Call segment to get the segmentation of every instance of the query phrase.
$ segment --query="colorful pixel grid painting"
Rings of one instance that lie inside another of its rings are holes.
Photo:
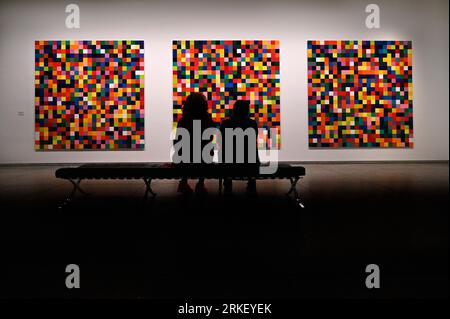
[[[144,41],[73,41],[35,41],[35,150],[106,150],[129,149],[144,149]]]
[[[412,70],[412,46],[410,41],[308,41],[308,79],[309,147],[350,147],[413,148]]]
[[[280,148],[280,60],[279,41],[252,40],[248,41],[236,40],[225,41],[221,40],[199,41],[173,41],[173,123],[175,127],[182,114],[182,106],[187,96],[193,92],[201,92],[205,94],[209,103],[209,110],[217,124],[230,115],[234,101],[240,99],[245,99],[251,101],[251,114],[257,122],[260,129],[258,143],[260,148],[276,149]]]

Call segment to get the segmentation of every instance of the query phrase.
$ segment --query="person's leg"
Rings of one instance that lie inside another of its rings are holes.
[[[204,178],[199,178],[199,179],[196,185],[195,190],[196,194],[200,194],[200,195],[208,193],[207,192],[207,190],[204,184]]]
[[[256,194],[256,179],[252,178],[249,178],[248,180],[247,189],[247,193],[252,195]]]
[[[193,192],[192,189],[188,183],[188,182],[187,178],[182,178],[179,183],[177,191],[184,194],[189,194]]]
[[[224,190],[224,194],[227,195],[228,195],[232,193],[232,179],[228,178],[225,178],[223,182]]]

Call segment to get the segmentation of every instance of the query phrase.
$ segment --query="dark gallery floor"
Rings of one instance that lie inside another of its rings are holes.
[[[386,164],[305,164],[307,176],[298,186],[307,209],[301,210],[284,195],[289,186],[287,181],[258,181],[258,198],[246,197],[243,183],[236,182],[235,192],[232,197],[219,196],[216,181],[208,181],[209,196],[185,198],[176,193],[177,182],[173,181],[156,181],[153,188],[158,194],[155,199],[142,202],[144,183],[140,181],[85,181],[83,187],[91,196],[79,196],[63,211],[56,208],[71,189],[70,183],[54,178],[55,166],[0,166],[0,199],[1,203],[0,228],[2,284],[0,290],[0,297],[78,297],[173,298],[274,297],[448,297],[449,163]],[[68,290],[65,286],[65,266],[71,263],[79,264],[81,271],[81,289]],[[381,289],[369,291],[365,286],[365,266],[372,263],[379,265],[381,272]]]

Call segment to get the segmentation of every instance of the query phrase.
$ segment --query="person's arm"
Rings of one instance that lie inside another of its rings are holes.
[[[178,135],[179,131],[179,127],[180,128],[182,127],[181,122],[182,124],[181,120],[180,120],[177,125],[176,129],[175,130],[175,137],[173,141],[173,144],[175,144],[179,142],[180,140],[180,136]]]
[[[258,150],[258,126],[256,121],[254,119],[252,125],[252,126],[255,131],[255,136],[256,136],[255,140],[256,156],[256,163],[259,164],[260,164],[260,162]]]
[[[219,131],[220,131],[221,139],[217,139],[216,141],[217,141],[219,153],[218,152],[220,162],[223,163],[225,163],[225,136],[226,120],[225,120],[220,124]]]
[[[174,145],[181,141],[182,138],[181,137],[178,133],[179,133],[179,128],[183,128],[183,119],[180,119],[175,130],[175,138],[173,140],[173,145]],[[175,152],[173,155],[172,153],[172,163],[173,161],[173,156],[175,156]],[[179,155],[181,155],[180,153]]]

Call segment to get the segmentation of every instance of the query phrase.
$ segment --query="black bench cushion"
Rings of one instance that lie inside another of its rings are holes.
[[[254,177],[260,179],[283,178],[300,177],[305,175],[305,168],[301,166],[284,162],[279,162],[277,172],[270,175],[259,174],[259,167],[246,165],[242,166],[237,165],[231,166],[217,164],[205,165],[197,165],[193,164],[180,166],[169,163],[109,163],[87,164],[78,167],[62,168],[58,169],[55,174],[56,178],[71,179],[140,179],[144,178],[161,179],[178,179],[183,177],[192,178],[204,177],[207,178],[222,178],[226,177],[239,178],[243,178]]]

